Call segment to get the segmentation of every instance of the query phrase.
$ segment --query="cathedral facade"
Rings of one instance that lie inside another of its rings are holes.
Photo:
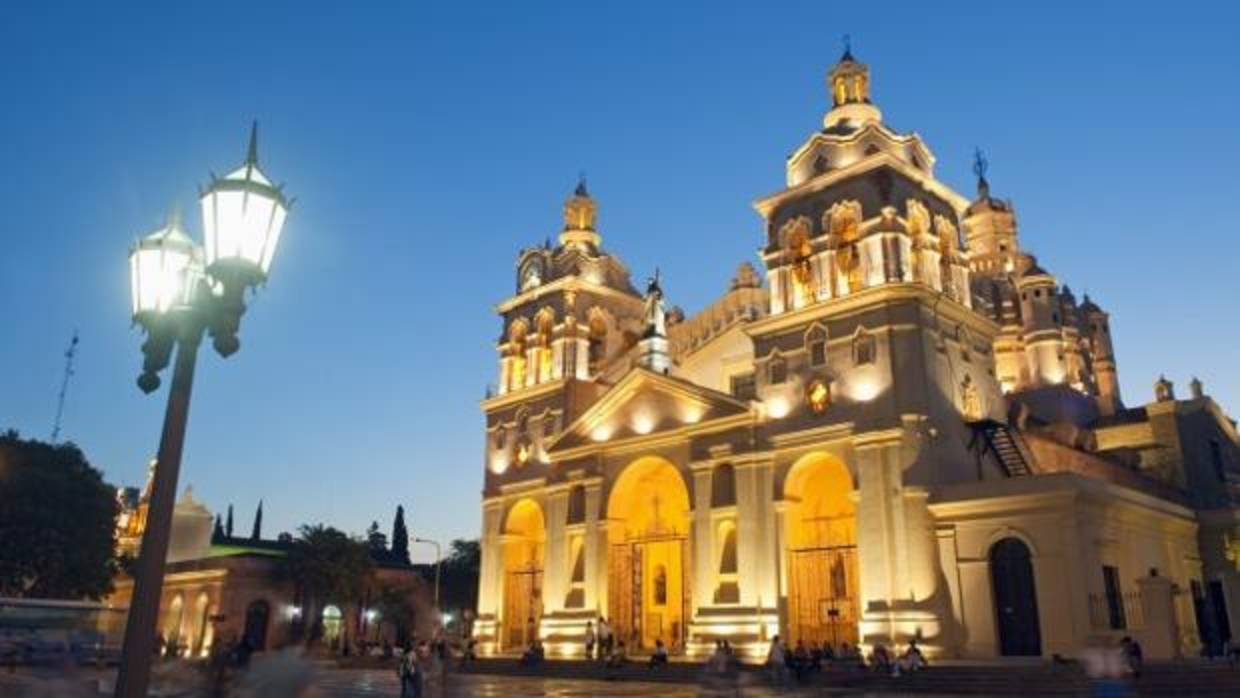
[[[1086,296],[1081,302],[1021,246],[1013,204],[992,196],[980,154],[977,195],[970,200],[934,177],[935,157],[919,135],[892,130],[871,98],[869,69],[847,51],[826,77],[831,103],[820,128],[786,159],[786,188],[754,203],[764,223],[759,270],[742,263],[719,299],[693,317],[665,304],[658,274],[636,288],[625,265],[603,247],[595,202],[582,182],[566,203],[558,241],[523,250],[516,261],[515,294],[500,303],[499,386],[482,404],[486,420],[480,593],[475,635],[485,653],[517,652],[539,638],[553,657],[581,655],[587,623],[604,616],[633,653],[663,641],[675,652],[699,656],[724,639],[756,659],[776,634],[792,642],[875,645],[919,640],[928,653],[954,657],[1075,654],[1085,647],[1135,634],[1152,657],[1188,654],[1240,631],[1240,452],[1235,425],[1195,380],[1190,399],[1176,400],[1171,383],[1160,379],[1151,403],[1131,408],[1121,402],[1109,315]]]

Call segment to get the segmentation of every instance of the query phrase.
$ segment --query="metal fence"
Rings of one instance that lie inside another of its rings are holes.
[[[1141,629],[1144,625],[1144,619],[1139,592],[1132,591],[1113,596],[1102,594],[1089,594],[1089,603],[1091,627],[1096,631],[1120,631]]]

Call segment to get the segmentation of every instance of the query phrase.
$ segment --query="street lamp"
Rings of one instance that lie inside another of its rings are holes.
[[[414,542],[433,545],[436,551],[435,583],[434,594],[434,603],[437,621],[442,619],[440,604],[440,572],[442,560],[441,547],[437,541],[415,537]]]
[[[199,247],[182,228],[177,214],[162,228],[137,242],[129,257],[134,321],[146,331],[143,370],[137,382],[142,392],[151,393],[160,386],[159,372],[167,367],[175,349],[176,355],[140,552],[133,571],[134,585],[115,693],[116,698],[143,698],[147,693],[174,503],[186,427],[197,351],[204,333],[210,333],[216,352],[227,358],[241,346],[237,338],[246,290],[265,282],[290,203],[257,166],[257,128],[254,124],[244,165],[222,178],[214,177],[201,198],[206,248]]]

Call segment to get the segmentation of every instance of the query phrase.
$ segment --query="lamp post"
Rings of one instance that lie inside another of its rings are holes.
[[[129,255],[134,322],[145,330],[143,371],[136,384],[148,395],[160,386],[159,372],[167,367],[175,349],[175,361],[154,473],[148,515],[133,575],[134,585],[115,691],[116,698],[145,698],[148,688],[175,496],[189,409],[197,351],[205,332],[211,335],[215,349],[224,358],[236,352],[241,344],[237,338],[246,290],[264,282],[291,202],[258,168],[257,157],[257,124],[252,130],[247,157],[243,165],[223,178],[214,178],[201,196],[205,246],[200,248],[181,227],[180,217],[174,214],[165,226],[139,241]]]
[[[436,551],[435,583],[434,592],[434,604],[436,612],[436,621],[442,621],[442,615],[440,605],[440,572],[442,559],[441,546],[437,541],[415,537],[414,542],[433,545]]]

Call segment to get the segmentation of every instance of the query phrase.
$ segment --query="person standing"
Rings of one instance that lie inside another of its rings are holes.
[[[600,659],[610,655],[613,647],[613,639],[612,630],[606,618],[600,616],[598,624],[598,631],[597,631],[599,647],[599,655]]]
[[[593,659],[594,649],[596,642],[596,632],[592,621],[587,621],[587,625],[585,631],[585,649],[586,659],[589,660]]]
[[[401,688],[401,698],[422,698],[422,674],[418,659],[416,647],[411,647],[402,657],[398,671]]]

